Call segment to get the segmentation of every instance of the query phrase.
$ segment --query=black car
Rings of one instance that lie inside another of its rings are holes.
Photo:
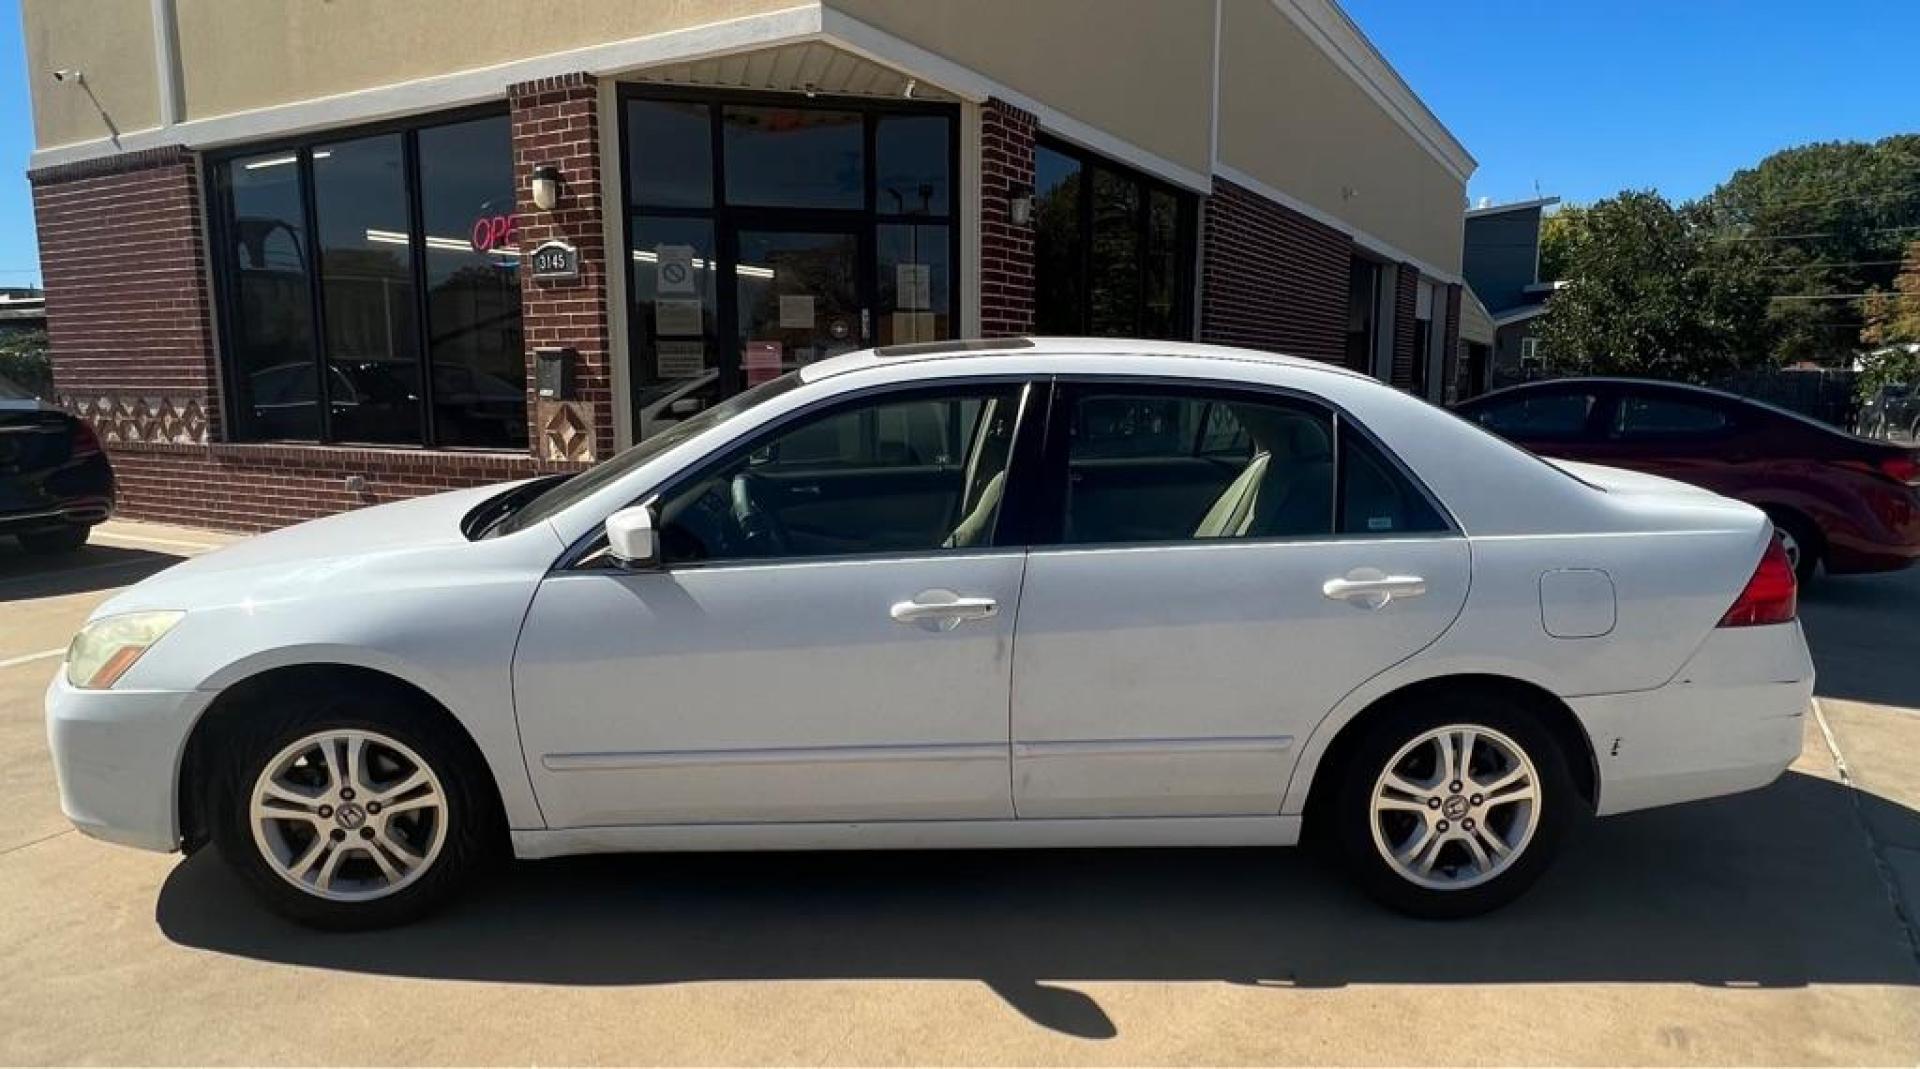
[[[1886,385],[1862,405],[1859,420],[1860,432],[1863,436],[1891,440],[1909,440],[1920,442],[1920,384],[1907,383]]]
[[[48,553],[75,550],[85,544],[90,527],[110,517],[114,498],[114,475],[92,426],[44,403],[6,379],[0,377],[0,536],[14,536],[28,552]]]

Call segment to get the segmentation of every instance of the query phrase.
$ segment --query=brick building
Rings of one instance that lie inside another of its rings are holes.
[[[1343,362],[1439,400],[1457,377],[1464,188],[1474,162],[1330,0],[967,0],[711,0],[705,3],[298,0],[25,0],[37,143],[31,172],[59,397],[98,427],[120,476],[123,515],[223,527],[258,528],[444,488],[582,467],[780,370],[865,344],[1030,332],[1196,338]]]

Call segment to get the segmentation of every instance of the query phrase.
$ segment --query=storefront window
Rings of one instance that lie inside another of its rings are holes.
[[[878,275],[876,345],[888,345],[940,340],[956,334],[951,305],[950,229],[946,226],[885,224],[878,227],[877,251]]]
[[[242,439],[525,448],[525,398],[508,119],[498,115],[231,157],[215,163],[216,272],[220,283],[235,437]]]
[[[233,411],[237,429],[247,437],[310,438],[318,434],[316,343],[313,332],[311,268],[298,159],[290,152],[236,158],[225,165],[231,217],[225,229],[229,311],[228,354],[242,400]]]
[[[709,207],[712,203],[711,109],[706,104],[675,101],[633,100],[627,104],[626,171],[630,203],[668,207]]]
[[[877,211],[898,215],[943,216],[949,213],[949,143],[953,126],[946,116],[893,116],[880,118],[876,125]]]
[[[325,343],[329,367],[331,431],[335,439],[349,442],[402,443],[419,441],[422,418],[415,324],[417,308],[401,136],[394,134],[317,146],[312,152],[312,178],[319,239]]]
[[[521,325],[518,243],[514,235],[515,192],[512,175],[510,122],[504,115],[419,130],[421,208],[424,222],[429,364],[432,373],[436,440],[444,446],[522,447],[526,440],[526,360]]]
[[[1036,147],[1035,210],[1036,329],[1042,333],[1178,338],[1190,336],[1196,207],[1191,195],[1062,143],[1045,140]]]
[[[795,107],[728,106],[723,113],[726,166],[726,198],[731,205],[828,209],[860,209],[864,204],[865,164],[863,116],[857,112]]]

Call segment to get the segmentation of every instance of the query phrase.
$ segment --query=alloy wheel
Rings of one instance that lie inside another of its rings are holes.
[[[1407,743],[1388,762],[1372,788],[1370,822],[1375,847],[1396,875],[1417,886],[1437,890],[1459,890],[1483,884],[1511,868],[1525,850],[1540,822],[1540,776],[1524,750],[1508,736],[1481,725],[1453,724],[1428,730]]]
[[[1776,525],[1776,535],[1779,539],[1791,569],[1798,575],[1800,569],[1802,554],[1802,547],[1800,542],[1790,530],[1783,526]]]
[[[250,796],[249,821],[260,854],[280,877],[309,894],[333,901],[365,901],[392,895],[428,872],[444,846],[448,827],[447,793],[432,769],[412,748],[373,731],[340,728],[315,732],[291,744],[274,756],[257,777]]]

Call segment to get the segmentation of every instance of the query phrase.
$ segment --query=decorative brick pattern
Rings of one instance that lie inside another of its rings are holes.
[[[118,482],[119,515],[189,526],[251,531],[266,530],[356,508],[447,490],[523,478],[544,472],[579,470],[587,465],[537,462],[527,455],[508,453],[459,453],[417,450],[221,443],[195,446],[144,444],[129,448],[108,447]],[[353,476],[365,481],[359,492],[346,489]]]
[[[1030,334],[1033,330],[1035,280],[1032,228],[1013,225],[1009,203],[1016,185],[1031,191],[1034,180],[1034,141],[1038,119],[1032,114],[995,98],[982,107],[981,198],[982,202],[980,272],[981,310],[980,333],[986,337]]]
[[[1444,328],[1442,383],[1443,394],[1440,400],[1449,404],[1457,400],[1459,392],[1460,334],[1462,287],[1458,283],[1447,286]]]
[[[86,396],[62,394],[63,406],[93,425],[106,446],[152,443],[197,444],[208,442],[207,407],[204,398],[193,396],[136,396],[109,394]]]
[[[1416,321],[1420,275],[1418,268],[1413,265],[1405,263],[1398,265],[1394,298],[1392,363],[1390,370],[1389,383],[1397,388],[1408,389],[1415,385],[1414,368],[1416,356]]]
[[[578,402],[551,401],[542,399],[537,402],[538,452],[543,459],[553,461],[591,461],[593,449],[592,409]]]
[[[56,392],[76,405],[85,403],[105,436],[119,434],[124,440],[211,441],[219,435],[219,389],[213,357],[196,159],[175,145],[30,173],[43,269]]]
[[[1205,206],[1202,239],[1201,339],[1338,363],[1343,360],[1352,242],[1346,235],[1217,176]]]
[[[589,460],[613,453],[611,346],[596,81],[590,75],[575,73],[509,86],[519,237],[523,254],[549,240],[561,240],[578,249],[580,269],[577,279],[536,280],[529,269],[522,272],[522,328],[529,350],[529,439],[544,451],[540,407],[533,392],[534,374],[531,352],[535,347],[564,346],[576,351],[574,416],[584,416],[592,432],[580,444]],[[531,199],[531,174],[541,165],[555,166],[563,176],[559,202],[552,211],[541,211]]]

